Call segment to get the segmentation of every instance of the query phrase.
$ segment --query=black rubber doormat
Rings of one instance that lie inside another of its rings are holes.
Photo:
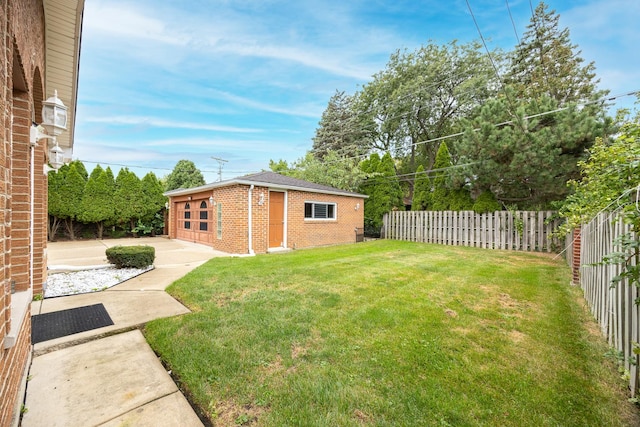
[[[103,304],[96,304],[87,306],[64,310],[32,316],[32,344],[99,328],[112,325],[114,324]]]

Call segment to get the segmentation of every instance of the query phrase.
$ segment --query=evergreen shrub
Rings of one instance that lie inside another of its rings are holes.
[[[155,247],[144,245],[138,245],[136,246],[115,246],[107,249],[106,254],[108,261],[116,266],[116,268],[145,268],[153,264],[155,257]]]
[[[502,210],[502,206],[496,199],[492,192],[488,191],[483,191],[477,198],[473,206],[473,210],[477,213],[487,213]]]

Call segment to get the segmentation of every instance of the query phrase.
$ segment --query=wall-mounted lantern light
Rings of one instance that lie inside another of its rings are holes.
[[[360,206],[360,203],[357,203],[355,206],[354,210],[359,210]]]
[[[265,200],[264,193],[260,193],[259,198],[258,205],[261,206],[264,204]]]
[[[47,131],[51,135],[55,137],[59,135],[66,130],[67,120],[67,108],[57,96],[57,91],[54,91],[54,95],[43,102],[42,115],[43,120],[42,125]]]
[[[43,122],[38,126],[33,126],[31,132],[31,142],[34,146],[40,140],[49,138],[52,142],[52,146],[49,151],[49,164],[56,170],[64,164],[64,153],[57,143],[56,137],[66,130],[67,122],[67,108],[57,96],[57,91],[54,91],[54,95],[43,102],[42,113]],[[47,130],[47,134],[42,133],[41,129]]]
[[[210,206],[215,206],[215,204],[213,196],[210,196],[209,198],[209,202]]]

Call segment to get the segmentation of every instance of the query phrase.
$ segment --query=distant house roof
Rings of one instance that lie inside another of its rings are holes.
[[[266,171],[243,176],[187,189],[177,189],[163,193],[167,196],[174,196],[185,195],[194,193],[237,184],[265,186],[278,189],[303,191],[326,194],[352,196],[366,198],[369,196],[310,182],[290,177],[273,172]]]

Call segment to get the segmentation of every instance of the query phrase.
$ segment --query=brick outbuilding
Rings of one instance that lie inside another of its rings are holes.
[[[356,242],[356,232],[361,232],[364,225],[364,200],[367,196],[293,178],[272,172],[259,173],[188,189],[177,189],[164,194],[170,198],[169,219],[169,237],[208,245],[217,250],[235,254],[253,254],[285,249],[293,249]]]
[[[75,111],[81,28],[84,0],[5,0],[0,3],[0,73],[2,77],[2,90],[0,94],[0,120],[3,130],[0,141],[0,420],[0,427],[17,425],[31,352],[31,302],[34,295],[42,294],[46,279],[47,203],[47,184],[48,140],[34,138],[35,124],[42,124],[42,102],[57,90],[59,97],[68,108],[67,131],[58,137],[59,146],[65,153],[65,158],[71,157]]]

